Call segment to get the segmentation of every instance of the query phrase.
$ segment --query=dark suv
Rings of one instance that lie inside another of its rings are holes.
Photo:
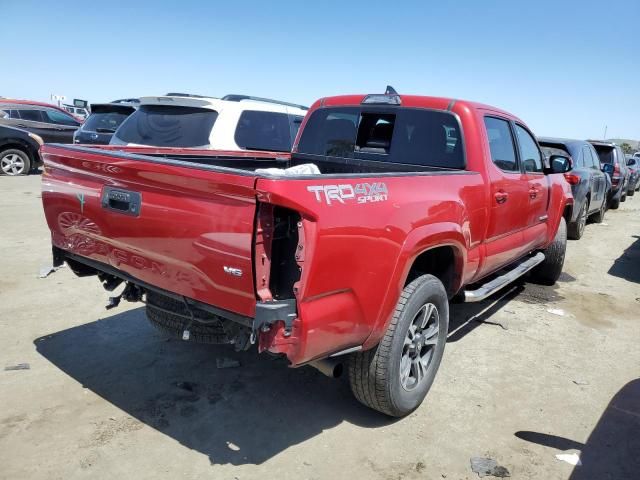
[[[118,101],[113,103],[97,104],[91,104],[91,113],[83,125],[75,132],[73,137],[74,143],[87,144],[109,144],[110,140],[117,129],[137,108],[138,103]]]
[[[611,176],[612,187],[608,197],[609,208],[614,209],[618,209],[620,202],[626,201],[627,191],[629,187],[630,171],[626,164],[626,160],[625,155],[621,147],[612,142],[589,140],[595,149],[605,170]]]
[[[80,121],[65,111],[55,106],[44,103],[22,100],[0,99],[0,125],[23,129],[41,137],[45,143],[73,143],[73,133],[82,125]]]
[[[542,149],[547,156],[556,155],[568,156],[572,158],[573,164],[570,172],[565,173],[565,178],[571,186],[575,202],[572,217],[568,225],[568,237],[576,240],[582,237],[588,218],[598,223],[602,222],[607,208],[607,194],[611,186],[606,174],[602,172],[600,160],[593,146],[588,141],[553,138],[537,138]]]

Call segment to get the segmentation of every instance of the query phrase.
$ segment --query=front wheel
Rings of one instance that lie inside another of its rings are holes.
[[[352,393],[359,401],[369,407],[390,416],[399,417],[405,416],[413,411],[422,403],[434,380],[443,355],[448,331],[449,307],[447,295],[443,285],[438,278],[431,275],[424,275],[417,278],[404,288],[386,332],[378,345],[370,350],[353,354],[349,363],[349,376]]]
[[[543,252],[545,255],[545,260],[533,269],[531,276],[533,281],[545,285],[554,285],[562,273],[566,250],[567,236],[567,228],[565,219],[562,217],[557,232],[552,242]]]
[[[635,189],[631,188],[633,189],[628,190],[627,194],[628,194],[629,197],[631,197],[635,195]]]

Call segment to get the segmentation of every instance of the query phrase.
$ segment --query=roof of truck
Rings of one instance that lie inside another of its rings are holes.
[[[464,106],[471,109],[478,110],[485,110],[504,115],[513,119],[521,121],[518,117],[507,111],[488,105],[477,102],[453,98],[443,97],[398,94],[401,103],[399,106],[403,107],[424,108],[429,108],[441,110],[451,110],[456,106]],[[322,107],[349,105],[361,105],[366,98],[373,94],[354,94],[352,95],[346,95],[326,97],[319,99],[312,105],[311,110]],[[378,95],[383,97],[383,94]]]

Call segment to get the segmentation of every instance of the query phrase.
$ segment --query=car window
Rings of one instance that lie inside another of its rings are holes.
[[[210,109],[191,107],[154,105],[143,105],[126,119],[118,129],[114,137],[122,142],[127,143],[155,146],[188,148],[209,145],[211,132],[218,115],[216,111]]]
[[[609,146],[599,145],[593,145],[596,151],[599,159],[601,163],[615,164],[614,158],[613,154],[614,148]]]
[[[377,112],[368,108],[363,111],[358,107],[338,107],[315,110],[310,116],[302,133],[298,148],[299,153],[350,158],[355,157],[368,160],[443,168],[465,169],[464,154],[460,129],[457,119],[452,113],[422,109],[399,109]]]
[[[588,153],[588,155],[591,160],[590,164],[590,168],[597,170],[600,170],[600,163],[596,153],[595,152],[593,148],[589,145],[588,145],[584,147],[585,153],[585,157]]]
[[[242,149],[276,151],[290,151],[292,142],[289,115],[285,113],[262,111],[245,110],[241,114],[235,131],[234,138],[237,145]]]
[[[122,123],[129,115],[128,113],[116,112],[96,112],[89,116],[83,125],[82,129],[86,131],[94,131],[104,133],[114,133]]]
[[[298,147],[298,152],[308,154],[349,158],[354,158],[354,149],[360,110],[358,107],[342,107],[340,108],[332,108],[318,109],[311,114],[301,135]]]
[[[502,170],[509,172],[515,172],[519,171],[515,148],[511,131],[508,121],[494,117],[485,117],[484,121],[489,143],[493,163]]]
[[[19,115],[22,120],[30,121],[43,122],[43,117],[41,110],[27,109],[21,109],[17,111]]]
[[[43,112],[45,117],[45,122],[58,124],[59,125],[78,126],[79,122],[72,117],[60,111],[50,109],[52,110],[46,110]]]
[[[9,114],[10,118],[15,119],[19,119],[20,117],[18,110],[15,110],[13,109],[9,111]]]
[[[521,160],[527,172],[543,172],[543,163],[541,154],[535,141],[531,134],[523,127],[517,124],[516,125],[516,133],[518,140],[518,146]]]

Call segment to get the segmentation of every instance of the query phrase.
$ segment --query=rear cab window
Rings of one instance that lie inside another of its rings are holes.
[[[164,147],[180,147],[185,148],[206,146],[210,145],[210,135],[218,115],[216,111],[204,108],[180,106],[148,105],[142,105],[139,109],[129,116],[118,128],[113,138],[125,143]]]
[[[297,153],[330,157],[351,158],[408,165],[453,169],[462,169],[466,167],[461,131],[457,118],[449,112],[416,108],[333,107],[318,109],[312,113],[301,135]]]

